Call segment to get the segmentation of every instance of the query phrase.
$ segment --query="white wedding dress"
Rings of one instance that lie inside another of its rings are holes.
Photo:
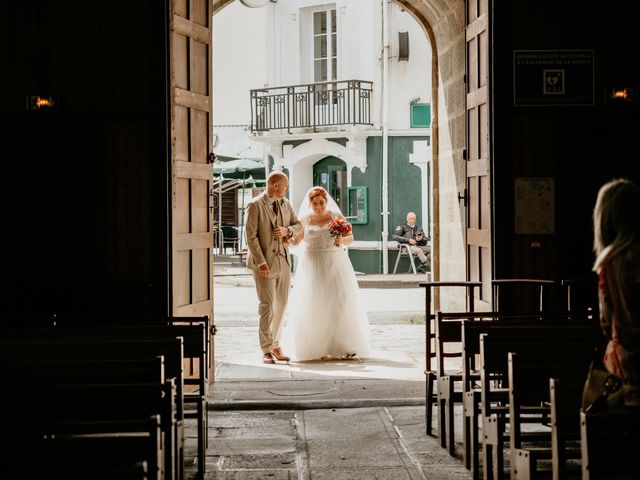
[[[303,247],[299,251],[293,283],[293,288],[289,297],[289,315],[286,336],[291,343],[287,348],[293,349],[294,358],[298,360],[313,360],[329,356],[335,358],[356,354],[360,357],[367,357],[370,352],[370,328],[353,268],[345,247],[334,245],[334,238],[330,234],[328,226],[309,225],[308,217],[303,219],[304,231]]]

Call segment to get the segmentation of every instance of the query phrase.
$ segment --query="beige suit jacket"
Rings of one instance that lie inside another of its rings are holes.
[[[279,224],[273,211],[271,201],[267,194],[263,192],[248,204],[245,228],[246,243],[248,248],[247,267],[253,271],[258,271],[261,264],[267,262],[273,276],[279,272],[273,269],[279,262],[273,262],[281,248],[282,239],[274,237],[274,230],[275,226],[291,227],[294,235],[300,233],[303,228],[290,203],[285,199],[280,205],[281,219],[281,224]],[[287,244],[283,244],[287,263],[290,262]]]

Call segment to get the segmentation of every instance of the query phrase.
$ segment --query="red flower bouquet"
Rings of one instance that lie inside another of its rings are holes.
[[[344,219],[340,218],[337,218],[329,223],[329,231],[331,235],[336,238],[336,242],[339,237],[343,237],[349,235],[352,230],[351,224]]]

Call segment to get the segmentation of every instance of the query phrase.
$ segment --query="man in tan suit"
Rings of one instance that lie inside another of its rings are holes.
[[[282,351],[279,344],[279,339],[290,287],[291,271],[288,246],[294,236],[302,231],[302,225],[296,216],[291,205],[284,197],[288,189],[288,178],[282,171],[273,171],[267,179],[267,191],[258,196],[248,204],[245,231],[248,250],[247,267],[253,271],[259,303],[259,315],[260,319],[259,334],[260,344],[263,354],[263,363],[274,364],[276,360],[288,362],[289,358]]]

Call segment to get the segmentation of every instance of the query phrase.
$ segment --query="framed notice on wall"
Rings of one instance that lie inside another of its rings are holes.
[[[513,60],[514,84],[514,106],[587,106],[594,105],[594,50],[515,50]]]
[[[515,178],[515,234],[555,234],[555,179],[551,177],[547,178]]]

